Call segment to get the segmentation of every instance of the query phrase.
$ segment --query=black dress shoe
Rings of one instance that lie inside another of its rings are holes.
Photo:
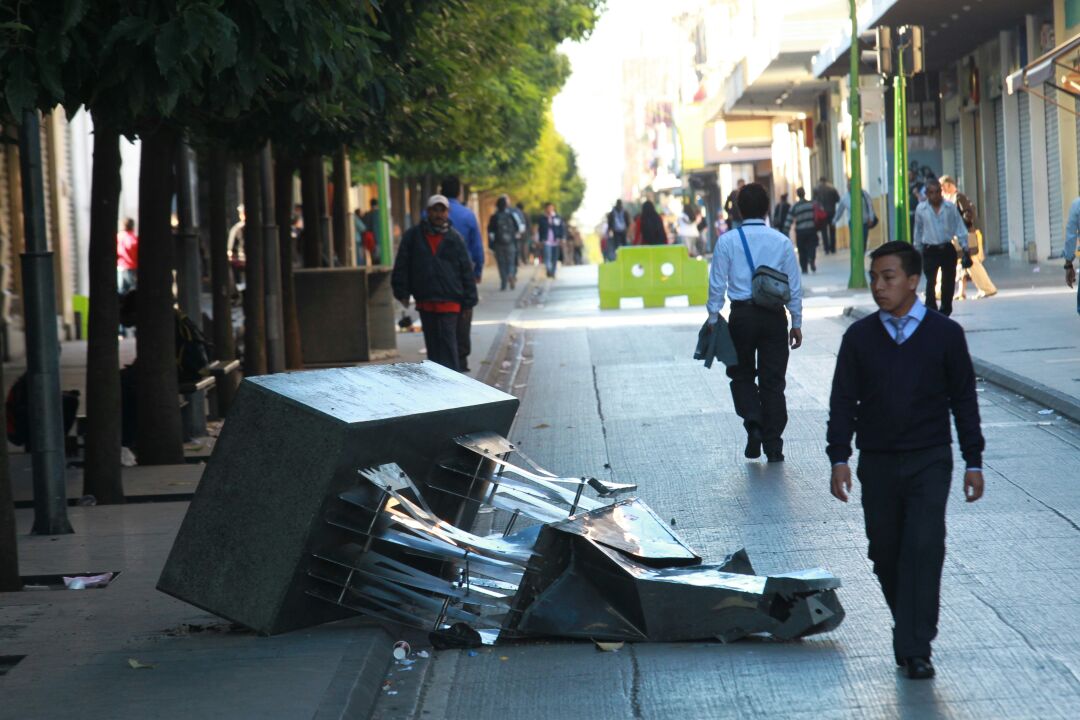
[[[749,459],[758,459],[761,455],[761,438],[760,431],[755,429],[748,432],[748,437],[746,446],[744,452],[744,456]]]
[[[785,462],[785,457],[782,452],[776,452],[770,453],[766,452],[767,461],[771,463]]]
[[[929,679],[934,677],[935,671],[930,659],[926,657],[911,657],[904,660],[904,667],[906,676],[910,679]]]

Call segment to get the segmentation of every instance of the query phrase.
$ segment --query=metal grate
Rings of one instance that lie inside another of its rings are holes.
[[[1025,92],[1021,92],[1018,97],[1020,136],[1021,192],[1020,204],[1023,220],[1023,244],[1025,248],[1030,244],[1035,242],[1035,231],[1034,212],[1031,195],[1033,179],[1030,116],[1030,106],[1029,95]]]
[[[1049,211],[1050,231],[1050,258],[1062,257],[1064,245],[1064,226],[1062,190],[1062,181],[1059,134],[1059,115],[1057,106],[1051,102],[1044,102]],[[1056,101],[1056,91],[1051,85],[1044,85],[1043,92],[1049,100]]]
[[[998,232],[1000,236],[1000,247],[1002,252],[1009,253],[1008,204],[1006,179],[1008,170],[1007,165],[1005,147],[1005,134],[1003,101],[1000,97],[994,100],[995,134],[995,150],[997,163],[998,221]],[[1078,123],[1078,135],[1080,135],[1080,123]]]

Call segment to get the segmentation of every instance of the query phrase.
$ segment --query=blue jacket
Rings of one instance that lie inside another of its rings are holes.
[[[477,219],[473,212],[456,199],[450,198],[449,219],[452,226],[463,238],[470,257],[473,263],[475,279],[480,280],[485,262],[485,255],[482,238]]]

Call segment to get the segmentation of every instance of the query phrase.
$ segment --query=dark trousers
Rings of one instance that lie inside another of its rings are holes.
[[[889,453],[861,452],[857,472],[862,491],[861,496],[869,547],[868,553],[894,620],[894,649],[897,659],[931,656],[931,641],[936,637],[939,611],[941,577],[945,551],[945,514],[953,467],[951,445],[943,445],[923,450]]]
[[[825,227],[821,232],[824,249],[825,254],[832,254],[836,252],[836,226],[830,218]]]
[[[512,278],[516,278],[516,249],[514,245],[510,244],[496,244],[494,248],[500,280],[500,289],[505,291]]]
[[[938,301],[936,297],[935,288],[938,272],[941,271],[941,287],[940,312],[947,316],[951,315],[953,297],[955,290],[955,280],[957,256],[956,251],[951,242],[940,245],[929,245],[923,247],[923,262],[926,281],[926,306],[935,310],[939,309]]]
[[[803,274],[807,273],[809,268],[816,269],[816,250],[818,243],[818,236],[816,232],[805,232],[801,233],[797,232],[796,238],[796,242],[801,270]]]
[[[459,313],[439,313],[419,310],[427,352],[427,359],[453,370],[459,370],[459,352],[458,333]]]
[[[468,357],[471,353],[471,327],[473,315],[473,308],[467,308],[463,307],[461,311],[457,316],[457,331],[456,338],[457,356],[458,360],[455,368],[464,372],[469,370],[468,361]]]
[[[782,435],[787,423],[786,399],[784,393],[786,386],[786,371],[789,353],[787,323],[785,312],[763,309],[746,302],[732,301],[729,325],[738,360],[737,365],[727,368],[736,413],[742,418],[747,432],[759,429],[766,453],[782,452]]]

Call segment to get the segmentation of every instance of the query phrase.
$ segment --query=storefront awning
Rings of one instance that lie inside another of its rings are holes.
[[[1045,99],[1039,90],[1043,84],[1048,84],[1075,97],[1080,97],[1080,33],[1069,40],[1041,56],[1025,67],[1013,73],[1006,78],[1005,85],[1009,94],[1024,91]]]

